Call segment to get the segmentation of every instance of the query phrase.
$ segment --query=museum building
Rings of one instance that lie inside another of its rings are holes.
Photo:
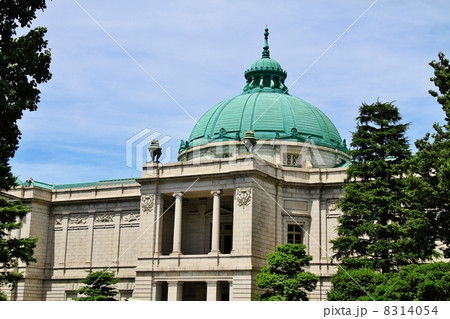
[[[254,279],[266,262],[267,255],[283,243],[303,243],[313,259],[306,270],[320,276],[316,290],[308,295],[311,300],[325,300],[335,266],[331,265],[330,240],[336,236],[338,211],[336,203],[343,193],[342,187],[349,161],[346,145],[333,123],[322,111],[305,101],[289,94],[285,81],[287,73],[270,55],[266,28],[262,56],[244,72],[245,82],[242,93],[212,107],[197,122],[186,141],[181,141],[177,162],[163,164],[158,161],[161,149],[156,140],[149,148],[152,160],[144,164],[141,177],[134,179],[109,180],[83,184],[51,185],[36,181],[30,181],[8,192],[6,196],[23,201],[30,209],[21,229],[14,232],[12,236],[39,237],[35,253],[36,263],[18,266],[25,276],[12,291],[6,291],[9,300],[72,300],[88,271],[111,269],[120,280],[117,286],[120,300],[130,299],[159,301],[192,300],[253,300],[258,289]]]

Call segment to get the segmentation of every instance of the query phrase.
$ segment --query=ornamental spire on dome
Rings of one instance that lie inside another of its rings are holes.
[[[270,54],[269,50],[268,39],[269,34],[267,26],[266,25],[264,36],[265,38],[265,42],[263,47],[262,58],[270,58]]]
[[[268,41],[269,32],[267,26],[264,33],[265,41],[261,58],[253,63],[250,68],[244,72],[244,76],[246,79],[246,84],[242,92],[247,93],[259,91],[270,92],[276,92],[286,94],[288,93],[288,89],[284,84],[287,74],[285,70],[283,70],[278,62],[270,57]]]

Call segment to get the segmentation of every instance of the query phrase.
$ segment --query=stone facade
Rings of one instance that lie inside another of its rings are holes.
[[[150,162],[144,165],[142,178],[134,180],[119,180],[100,185],[77,185],[61,187],[45,187],[38,183],[13,189],[8,194],[22,200],[31,208],[22,229],[13,236],[40,237],[35,252],[37,262],[26,267],[22,264],[18,270],[24,271],[25,277],[9,295],[11,300],[67,300],[73,298],[87,271],[95,271],[107,268],[114,271],[120,280],[117,286],[120,292],[119,298],[129,298],[145,300],[252,300],[256,291],[255,276],[266,262],[267,254],[277,246],[289,241],[289,225],[298,225],[301,230],[298,235],[313,258],[308,270],[321,276],[316,291],[310,294],[311,300],[324,300],[330,285],[330,277],[335,270],[330,264],[330,251],[329,240],[335,236],[338,213],[335,203],[342,195],[342,185],[346,172],[345,168],[309,169],[258,160],[252,154],[242,154],[234,158],[217,158],[200,161],[182,161],[164,164]]]

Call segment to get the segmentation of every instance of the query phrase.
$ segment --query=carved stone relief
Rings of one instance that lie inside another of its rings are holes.
[[[251,200],[251,189],[249,188],[237,188],[236,191],[236,199],[238,206],[243,207],[248,206]]]
[[[335,211],[338,209],[338,200],[331,200],[329,201],[328,202],[328,207],[330,212]]]
[[[97,223],[109,223],[114,221],[114,215],[112,214],[101,214],[103,215],[96,216],[95,221]]]
[[[55,216],[55,226],[62,226],[63,217],[61,216]]]
[[[327,217],[337,217],[341,215],[342,213],[338,207],[339,200],[337,199],[327,200]]]
[[[87,216],[75,215],[76,216],[71,216],[69,220],[69,224],[71,225],[75,225],[86,224],[87,222]]]
[[[138,213],[130,213],[128,214],[123,216],[122,219],[123,222],[131,223],[132,222],[138,222],[140,219],[140,214]]]
[[[143,195],[141,198],[141,203],[142,211],[147,214],[150,213],[153,209],[155,201],[155,195]]]

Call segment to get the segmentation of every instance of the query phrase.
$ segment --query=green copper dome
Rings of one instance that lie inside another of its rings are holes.
[[[257,70],[255,71],[262,70],[267,70],[271,72],[269,73],[273,73],[273,70],[287,74],[282,69],[280,65],[276,60],[268,58],[261,58],[256,61],[252,64],[250,69],[246,71],[246,75],[247,74],[252,71]]]
[[[287,75],[278,62],[270,58],[268,42],[268,29],[265,29],[265,42],[261,59],[254,62],[244,74],[246,81],[242,94],[222,102],[213,107],[202,116],[193,129],[187,141],[181,143],[180,152],[193,147],[221,141],[240,140],[245,136],[246,131],[253,130],[256,140],[292,140],[301,142],[311,139],[315,144],[347,152],[346,144],[341,138],[335,126],[325,114],[313,105],[297,97],[288,94],[288,90],[284,83]]]

